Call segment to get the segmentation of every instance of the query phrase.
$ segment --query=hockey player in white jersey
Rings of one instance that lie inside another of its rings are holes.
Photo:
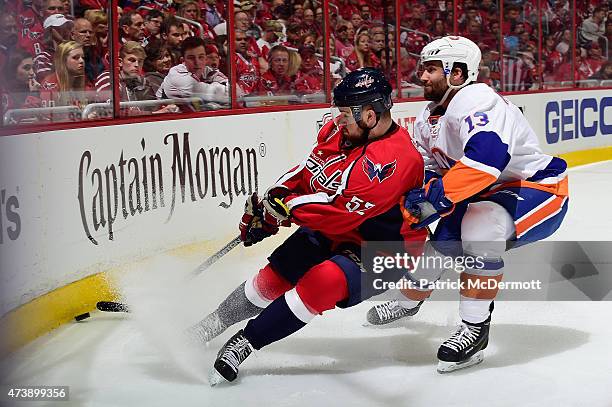
[[[413,138],[425,160],[426,176],[424,188],[409,191],[405,197],[404,216],[413,222],[412,228],[423,228],[439,219],[431,240],[436,250],[444,255],[481,256],[485,258],[484,268],[466,270],[461,277],[467,288],[461,289],[459,311],[462,322],[459,328],[438,350],[438,371],[444,373],[481,362],[489,337],[489,325],[497,289],[478,290],[467,287],[468,281],[501,280],[503,272],[503,254],[505,250],[548,237],[559,227],[568,209],[568,185],[565,161],[542,153],[536,135],[519,109],[485,84],[476,83],[481,54],[476,44],[464,37],[450,36],[432,41],[421,51],[419,75],[423,83],[425,98],[431,102],[417,118]],[[367,318],[371,324],[384,324],[415,313],[432,292],[424,281],[435,282],[444,271],[420,270],[405,277],[414,283],[415,288],[400,291],[399,298],[376,306],[369,310]]]

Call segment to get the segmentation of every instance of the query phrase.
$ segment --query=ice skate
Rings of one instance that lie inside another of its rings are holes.
[[[456,332],[440,346],[437,356],[439,360],[437,371],[440,373],[447,373],[472,366],[480,363],[484,360],[483,350],[487,347],[489,334],[490,317],[483,322],[478,324],[472,324],[463,320]]]
[[[391,323],[405,317],[413,316],[418,312],[423,301],[420,301],[414,308],[406,308],[402,306],[398,300],[392,300],[372,307],[367,314],[367,322],[372,325],[383,325]]]
[[[226,343],[219,351],[213,368],[209,376],[209,382],[212,387],[224,380],[230,382],[235,380],[238,374],[238,368],[243,361],[253,352],[253,348],[249,342],[244,336],[243,330],[240,330],[233,336]]]

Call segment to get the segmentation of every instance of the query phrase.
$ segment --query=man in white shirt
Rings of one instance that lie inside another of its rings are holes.
[[[221,72],[206,65],[206,53],[204,41],[198,37],[189,37],[182,42],[181,49],[181,55],[182,63],[171,68],[161,85],[156,94],[157,99],[174,98],[181,98],[200,97],[206,102],[213,102],[226,104],[229,103],[229,87],[227,77]]]

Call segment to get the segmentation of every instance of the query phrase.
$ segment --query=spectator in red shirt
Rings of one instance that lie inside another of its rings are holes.
[[[602,54],[602,50],[600,45],[597,41],[593,41],[587,51],[587,57],[584,62],[589,65],[590,69],[595,72],[599,71],[604,62],[606,61]]]
[[[254,92],[258,86],[260,75],[260,68],[258,58],[249,54],[248,41],[248,37],[245,31],[240,30],[236,30],[235,37],[235,42],[236,52],[234,58],[235,58],[237,74],[237,87],[241,95],[248,95]]]
[[[70,41],[62,43],[58,46],[54,57],[55,72],[46,77],[41,84],[41,90],[40,94],[43,106],[60,106],[73,105],[82,107],[89,103],[93,98],[87,92],[92,89],[90,85],[86,80],[84,69],[84,55],[82,46],[74,41]]]
[[[278,45],[273,47],[270,51],[268,60],[270,68],[267,72],[263,74],[259,82],[258,91],[263,94],[274,95],[290,94],[293,89],[293,84],[288,72],[290,56],[289,52],[285,46]]]
[[[317,60],[315,48],[309,45],[300,47],[298,52],[301,58],[301,62],[300,67],[295,79],[294,84],[296,92],[302,94],[311,94],[321,92],[323,85],[323,70]]]
[[[70,40],[74,25],[73,21],[69,20],[62,14],[54,14],[46,19],[44,23],[44,34],[43,43],[44,49],[34,57],[34,70],[38,81],[42,81],[46,77],[54,70],[53,62],[55,52],[60,43]]]
[[[344,21],[341,22],[340,21],[336,30],[336,55],[344,59],[345,59],[352,53],[354,49],[353,40],[355,32],[352,23]]]
[[[370,50],[370,37],[367,30],[363,30],[356,35],[354,51],[346,59],[346,67],[350,72],[364,67],[371,67],[380,68],[380,61],[374,56]]]
[[[283,29],[282,25],[279,21],[273,20],[269,20],[264,23],[264,30],[263,34],[261,38],[257,40],[257,44],[260,50],[260,54],[265,58],[268,58],[268,54],[271,48],[278,44],[280,39],[283,35],[282,30]]]
[[[356,12],[351,15],[351,19],[350,20],[356,32],[360,32],[359,31],[364,25],[364,21],[360,13]]]

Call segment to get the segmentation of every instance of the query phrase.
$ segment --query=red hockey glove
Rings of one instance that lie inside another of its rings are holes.
[[[240,237],[246,248],[261,241],[266,238],[275,234],[278,232],[278,227],[275,222],[266,222],[264,219],[264,213],[263,206],[256,193],[254,193],[246,200],[244,213],[239,224]]]

